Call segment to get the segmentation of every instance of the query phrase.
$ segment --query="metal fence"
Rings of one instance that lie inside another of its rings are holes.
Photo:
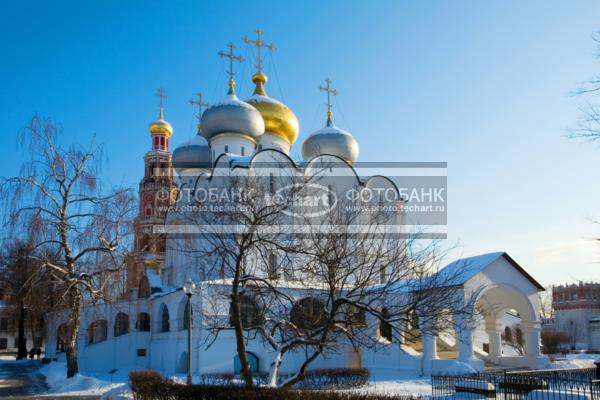
[[[459,398],[469,399],[494,398],[512,400],[571,400],[600,399],[600,380],[596,380],[596,368],[584,368],[582,369],[569,369],[489,372],[459,375],[435,375],[431,377],[432,383],[432,394],[434,399],[449,398]]]

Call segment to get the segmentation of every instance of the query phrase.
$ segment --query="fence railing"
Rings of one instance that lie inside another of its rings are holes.
[[[434,398],[495,398],[513,400],[576,400],[595,399],[600,400],[600,380],[596,380],[596,368],[583,368],[579,369],[566,369],[546,370],[486,372],[460,375],[435,375],[431,376],[432,384],[432,394]]]

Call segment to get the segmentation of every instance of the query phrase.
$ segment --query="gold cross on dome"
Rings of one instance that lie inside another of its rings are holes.
[[[203,96],[202,92],[198,92],[196,95],[198,99],[199,100],[191,99],[189,100],[190,104],[191,104],[198,107],[198,111],[196,117],[199,123],[202,115],[202,107],[204,106],[209,107],[208,103],[203,102]]]
[[[254,30],[257,34],[257,39],[255,40],[249,39],[248,37],[244,36],[242,40],[247,44],[252,44],[256,45],[257,49],[257,63],[255,66],[257,69],[257,73],[262,73],[263,68],[262,61],[263,61],[262,56],[262,47],[272,51],[276,50],[274,44],[265,44],[262,40],[262,34],[263,32],[259,29]]]
[[[159,118],[162,119],[163,117],[163,113],[164,101],[167,97],[165,89],[161,87],[161,88],[158,89],[155,95],[158,97],[159,97]]]
[[[332,115],[332,108],[331,97],[332,93],[335,97],[337,94],[337,90],[331,88],[331,82],[329,78],[325,78],[326,86],[323,86],[319,85],[319,90],[324,91],[327,93],[327,102],[325,103],[327,107],[327,116],[329,120],[331,119]]]
[[[229,52],[227,53],[220,51],[218,54],[220,57],[229,59],[229,70],[227,71],[229,75],[229,81],[230,93],[233,93],[233,89],[235,82],[233,78],[235,74],[234,69],[234,61],[243,62],[244,60],[243,56],[238,56],[234,55],[234,50],[235,46],[232,42],[227,45],[229,48]]]

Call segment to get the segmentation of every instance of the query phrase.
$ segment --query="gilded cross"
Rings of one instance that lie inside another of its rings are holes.
[[[331,95],[337,95],[337,90],[331,88],[331,82],[329,78],[327,78],[326,80],[325,78],[326,86],[323,86],[319,85],[319,90],[324,91],[327,93],[327,103],[326,101],[327,109],[327,115],[328,119],[331,119],[332,115],[332,110]]]
[[[265,44],[262,40],[262,34],[263,32],[259,29],[254,30],[257,34],[257,40],[252,40],[245,36],[242,40],[247,44],[251,43],[252,44],[256,45],[257,49],[257,64],[255,65],[257,69],[257,73],[262,73],[263,68],[262,61],[263,61],[262,56],[262,47],[272,51],[276,50],[274,44]]]
[[[229,50],[228,54],[222,51],[221,50],[218,54],[220,57],[229,59],[229,68],[228,73],[230,78],[229,81],[230,93],[233,93],[233,87],[235,83],[233,78],[235,74],[234,69],[234,61],[243,62],[244,58],[241,56],[234,56],[234,50],[235,46],[232,42],[228,44]]]
[[[196,116],[197,117],[199,123],[202,115],[202,107],[204,106],[209,107],[208,103],[203,102],[203,94],[199,91],[196,95],[198,99],[198,100],[193,99],[189,100],[190,104],[194,105],[198,107],[198,112]]]
[[[158,89],[155,95],[159,97],[159,116],[161,120],[163,117],[163,113],[164,101],[167,97],[166,92],[162,87]]]

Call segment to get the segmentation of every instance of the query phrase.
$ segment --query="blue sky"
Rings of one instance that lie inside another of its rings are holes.
[[[214,103],[226,92],[225,63],[215,54],[233,40],[243,55],[251,55],[240,39],[259,27],[265,32],[264,41],[276,43],[277,50],[267,64],[269,94],[286,102],[300,118],[301,135],[291,154],[299,156],[301,140],[324,123],[323,97],[315,87],[328,76],[340,92],[335,101],[336,123],[354,134],[361,146],[360,161],[448,161],[449,201],[448,246],[457,245],[455,256],[505,249],[544,284],[600,278],[600,247],[590,239],[600,235],[600,226],[590,221],[600,218],[600,146],[564,138],[567,127],[575,125],[582,100],[568,96],[578,83],[600,72],[600,60],[595,59],[592,35],[599,28],[600,3],[593,1],[427,1],[302,1],[259,2],[157,1],[4,1],[0,27],[0,108],[3,112],[2,134],[6,153],[1,161],[4,176],[16,174],[24,155],[16,149],[16,134],[34,113],[51,118],[63,127],[66,141],[88,142],[94,132],[105,145],[108,158],[103,171],[104,179],[114,185],[136,185],[143,171],[142,157],[150,144],[147,125],[157,114],[156,88],[164,86],[167,91],[166,117],[174,127],[173,146],[193,136],[195,121],[189,100],[199,89]],[[238,91],[242,97],[249,95],[252,66],[247,61],[238,74]]]

